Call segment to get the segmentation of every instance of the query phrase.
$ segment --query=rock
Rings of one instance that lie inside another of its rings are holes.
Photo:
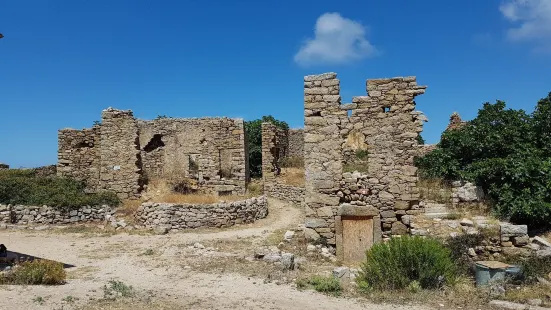
[[[313,252],[317,250],[315,249],[317,249],[315,245],[311,244],[308,244],[307,247],[307,251],[309,252]]]
[[[527,302],[530,305],[535,306],[539,306],[543,304],[543,301],[540,299],[528,299]]]
[[[401,220],[404,225],[410,225],[410,224],[412,221],[414,217],[411,215],[403,215],[400,220]]]
[[[193,247],[197,249],[205,249],[204,245],[203,245],[200,243],[194,243]]]
[[[528,230],[527,225],[515,225],[508,223],[500,223],[500,225],[501,235],[510,236],[512,237],[517,236],[523,236],[528,234]]]
[[[313,229],[309,228],[305,228],[304,231],[304,235],[307,240],[312,241],[316,241],[320,239],[320,235]]]
[[[159,235],[163,235],[168,233],[170,229],[170,227],[164,226],[156,226],[154,229],[154,233]]]
[[[291,253],[285,253],[281,255],[280,260],[281,263],[283,268],[286,270],[293,270],[294,268],[294,255]]]
[[[468,251],[468,255],[472,257],[476,257],[477,255],[474,249],[475,248],[469,248]]]
[[[549,286],[551,287],[551,281],[544,279],[546,278],[541,277],[537,277],[537,279],[539,283],[544,285]]]
[[[523,236],[513,237],[513,244],[516,246],[523,246],[528,244],[529,242],[529,237],[527,235]]]
[[[511,302],[499,300],[493,300],[489,302],[489,304],[494,306],[506,309],[517,310],[523,310],[527,309],[525,305]]]
[[[408,231],[407,227],[402,223],[400,222],[394,222],[392,225],[391,231],[392,235],[406,235]]]
[[[532,243],[537,244],[544,247],[548,247],[551,248],[551,242],[550,242],[543,238],[538,236],[537,236],[533,238]]]
[[[481,201],[484,197],[484,193],[481,187],[479,187],[469,182],[466,182],[466,183],[459,187],[455,189],[455,197],[456,197],[462,202],[470,202]]]
[[[545,248],[540,250],[539,249],[536,253],[536,256],[539,257],[551,257],[551,248]]]
[[[282,257],[281,255],[274,253],[271,253],[264,255],[262,258],[264,261],[272,263],[279,262],[281,261]]]
[[[311,219],[306,219],[305,223],[305,227],[308,228],[317,228],[328,227],[328,225],[326,221],[322,219],[316,218],[309,218]]]
[[[284,240],[287,241],[288,241],[292,240],[295,234],[295,232],[293,231],[287,231],[284,235]]]
[[[333,269],[332,273],[335,278],[339,279],[343,279],[350,278],[350,269],[347,267],[337,267]]]
[[[468,219],[462,219],[460,222],[460,224],[461,226],[474,227],[474,222]]]

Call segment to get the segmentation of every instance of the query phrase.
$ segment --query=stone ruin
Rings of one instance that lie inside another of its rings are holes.
[[[383,238],[408,233],[410,217],[419,213],[419,191],[417,187],[417,169],[414,165],[414,158],[419,152],[417,138],[423,128],[423,124],[426,119],[422,113],[415,110],[414,97],[425,92],[426,86],[418,86],[415,77],[402,77],[368,80],[366,84],[367,96],[354,97],[351,103],[341,105],[340,84],[335,73],[318,74],[304,77],[304,100],[305,116],[304,143],[306,186],[305,193],[306,223],[307,234],[319,236],[337,248],[337,256],[344,261],[357,261],[363,258],[364,250]]]
[[[304,188],[284,184],[278,180],[278,176],[281,170],[281,164],[283,160],[293,158],[304,159],[304,145],[303,130],[299,129],[292,129],[286,130],[277,127],[271,123],[262,123],[262,172],[264,191],[268,196],[297,203],[302,203],[304,196]]]
[[[85,181],[90,192],[109,190],[116,192],[120,198],[138,198],[148,180],[156,177],[174,179],[186,178],[195,182],[199,190],[221,194],[245,194],[248,177],[248,159],[243,119],[224,118],[192,118],[188,119],[168,118],[160,118],[150,121],[139,120],[134,117],[132,111],[109,108],[102,112],[102,121],[91,128],[81,130],[63,129],[58,131],[58,154],[57,175]]]
[[[9,165],[2,163],[0,163],[0,170],[5,170],[9,169]]]

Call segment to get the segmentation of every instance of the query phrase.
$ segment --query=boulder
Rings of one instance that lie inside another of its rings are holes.
[[[316,241],[320,239],[320,235],[313,229],[309,228],[305,228],[304,231],[305,238],[310,241]]]
[[[528,230],[527,225],[516,225],[509,223],[501,223],[500,225],[501,235],[510,236],[524,236],[528,234]]]

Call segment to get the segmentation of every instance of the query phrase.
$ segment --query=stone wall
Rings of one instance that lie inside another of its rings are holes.
[[[285,184],[277,183],[275,184],[269,184],[264,186],[264,192],[268,197],[272,197],[280,200],[292,202],[300,206],[304,200],[304,195],[305,189],[301,187],[293,186]]]
[[[292,151],[297,157],[297,144],[301,144],[297,137],[301,137],[302,135],[290,130],[288,131],[277,127],[271,123],[262,123],[262,169],[264,192],[266,195],[282,200],[289,201],[300,204],[304,201],[304,188],[288,185],[281,182],[278,177],[281,170],[280,163],[285,158],[291,156],[290,150],[295,149]],[[294,145],[290,148],[291,143]]]
[[[243,119],[215,118],[175,119],[167,118],[145,121],[135,119],[132,111],[108,108],[102,112],[102,123],[91,128],[81,130],[63,129],[58,132],[58,154],[57,175],[86,181],[88,191],[110,190],[116,192],[122,199],[139,197],[144,184],[148,179],[158,177],[176,179],[190,178],[195,180],[201,190],[226,194],[244,194],[248,177],[248,158]]]
[[[85,180],[87,184],[87,188],[93,191],[97,190],[100,181],[99,177],[100,173],[99,164],[100,164],[99,143],[99,126],[95,126],[91,128],[82,130],[68,129],[63,129],[58,131],[58,162],[56,170],[58,175],[79,180]]]
[[[426,119],[421,112],[415,111],[414,97],[425,92],[425,86],[418,86],[415,77],[400,77],[385,79],[367,80],[366,87],[369,96],[354,97],[351,104],[341,104],[340,85],[335,73],[327,73],[319,75],[305,76],[304,81],[305,120],[304,145],[306,176],[306,187],[305,198],[307,217],[306,223],[320,235],[326,238],[329,244],[335,244],[335,219],[339,205],[344,203],[360,206],[372,206],[380,211],[383,236],[407,234],[409,228],[401,220],[402,216],[417,213],[419,196],[417,185],[416,168],[413,163],[414,158],[418,153],[417,137],[422,130],[423,124]]]
[[[286,156],[289,157],[298,157],[303,158],[304,156],[304,130],[302,129],[290,129],[288,132],[288,148]]]
[[[9,165],[2,163],[0,163],[0,170],[4,170],[9,169]]]
[[[245,140],[244,123],[242,119],[219,118],[205,118],[177,119],[167,118],[150,121],[139,121],[140,134],[139,139],[142,144],[141,154],[144,172],[149,178],[158,177],[172,177],[179,176],[197,180],[202,188],[217,192],[230,192],[234,194],[244,194],[247,177]]]
[[[107,206],[86,206],[71,210],[46,206],[0,205],[0,223],[7,224],[29,225],[36,224],[44,225],[49,224],[67,224],[85,222],[92,222],[105,221],[114,214],[114,210]]]
[[[135,214],[136,220],[144,225],[148,228],[184,229],[206,227],[228,227],[236,224],[251,223],[259,219],[265,218],[268,213],[268,205],[266,197],[260,196],[241,201],[229,202],[223,202],[205,205],[201,204],[179,204],[157,203],[145,203],[140,206]]]

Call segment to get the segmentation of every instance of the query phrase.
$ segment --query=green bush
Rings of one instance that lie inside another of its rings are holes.
[[[58,262],[40,259],[28,262],[24,262],[16,266],[10,271],[0,275],[0,283],[3,284],[32,285],[55,285],[64,284],[66,279],[66,272],[63,267],[63,264]]]
[[[25,170],[13,169],[0,171],[0,203],[7,204],[38,205],[46,205],[54,207],[61,207],[74,208],[89,205],[101,205],[106,204],[112,206],[116,206],[120,204],[120,200],[115,193],[109,192],[102,192],[91,194],[85,193],[85,184],[72,179],[64,178],[53,176],[37,176],[33,170]]]
[[[481,234],[462,234],[455,237],[449,237],[446,241],[446,247],[450,250],[453,261],[456,262],[457,270],[463,274],[468,274],[471,272],[473,265],[472,261],[468,253],[469,248],[474,248],[477,246],[481,245],[485,237]]]
[[[419,173],[422,178],[443,178],[447,180],[468,180],[481,186],[491,199],[494,212],[503,219],[532,226],[545,226],[551,223],[551,94],[539,101],[534,112],[529,114],[522,110],[507,109],[504,101],[498,101],[494,104],[485,103],[478,113],[477,117],[458,128],[443,133],[437,149],[416,160],[416,165],[420,168]]]
[[[508,262],[517,265],[521,266],[521,272],[516,279],[524,283],[532,284],[538,282],[538,277],[545,278],[551,273],[551,257],[540,257],[533,255],[527,258],[521,258]]]
[[[362,263],[360,274],[357,279],[360,287],[369,287],[379,290],[399,290],[418,285],[424,289],[438,288],[447,284],[453,284],[457,276],[455,265],[452,259],[450,250],[437,240],[415,236],[404,236],[397,238],[392,238],[389,242],[376,244],[366,252],[366,260]]]
[[[303,289],[301,288],[313,287],[316,291],[331,295],[340,295],[342,288],[340,284],[339,280],[334,277],[330,276],[325,276],[315,275],[310,278],[297,280],[297,287]]]

